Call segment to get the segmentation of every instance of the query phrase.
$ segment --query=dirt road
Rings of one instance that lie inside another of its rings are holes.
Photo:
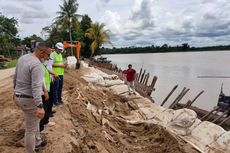
[[[136,124],[130,124],[118,118],[123,115],[130,115],[134,108],[130,107],[127,100],[111,93],[107,88],[95,86],[84,81],[80,77],[89,70],[83,68],[79,70],[69,70],[65,73],[64,80],[64,87],[63,96],[64,104],[55,108],[57,112],[54,117],[49,119],[57,124],[53,127],[45,127],[49,134],[43,135],[44,138],[48,139],[48,146],[39,152],[44,153],[166,153],[198,153],[195,149],[179,138],[167,131],[162,127],[158,125],[144,123]],[[15,105],[12,99],[12,77],[3,79],[4,85],[1,85],[0,92],[0,122],[1,126],[0,131],[0,153],[20,153],[24,150],[22,141],[24,132],[23,127],[23,114]],[[102,111],[90,111],[89,108],[93,106]]]
[[[1,80],[5,78],[9,77],[13,75],[15,71],[15,68],[9,68],[11,69],[6,69],[0,70],[0,81],[3,82]]]

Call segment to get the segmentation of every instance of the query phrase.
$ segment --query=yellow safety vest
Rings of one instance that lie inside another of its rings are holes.
[[[53,54],[54,54],[53,59],[54,57],[53,61],[54,59],[54,64],[63,64],[63,58],[61,53],[59,54],[55,52],[57,51],[54,51]],[[64,68],[60,67],[53,67],[52,71],[56,74],[59,75],[64,75]]]
[[[51,84],[50,74],[46,67],[45,66],[44,64],[43,66],[44,74],[45,84],[48,92],[49,90],[50,92],[50,82]]]

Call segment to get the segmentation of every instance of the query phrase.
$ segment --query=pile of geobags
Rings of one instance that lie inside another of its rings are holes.
[[[81,78],[96,85],[106,86],[116,94],[122,96],[124,96],[129,99],[129,105],[135,105],[136,109],[132,112],[130,116],[121,116],[121,120],[122,119],[131,124],[134,124],[142,122],[153,123],[161,125],[165,127],[169,131],[175,134],[198,149],[200,152],[209,153],[213,153],[215,152],[222,153],[230,152],[230,132],[226,131],[221,127],[213,123],[206,121],[202,121],[197,118],[197,114],[193,111],[189,109],[182,109],[178,110],[168,109],[160,106],[155,103],[153,103],[148,99],[141,96],[139,94],[130,96],[128,94],[128,89],[122,80],[117,79],[116,75],[109,75],[104,73],[99,70],[89,66],[90,72]],[[88,67],[86,63],[82,62],[80,66]]]

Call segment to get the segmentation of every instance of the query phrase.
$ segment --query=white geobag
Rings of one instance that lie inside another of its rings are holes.
[[[197,118],[197,115],[195,111],[188,109],[184,108],[186,109],[181,109],[174,111],[174,113],[173,117],[171,121],[171,125],[182,127],[186,128],[191,127]]]

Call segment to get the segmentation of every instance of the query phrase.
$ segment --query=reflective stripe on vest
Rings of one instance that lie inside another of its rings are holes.
[[[54,59],[54,64],[63,64],[63,58],[61,53],[59,54],[55,52],[57,51],[53,52],[54,56],[52,57],[54,58],[53,61]],[[55,74],[60,75],[64,75],[64,68],[60,67],[53,67],[53,69],[52,69]]]

